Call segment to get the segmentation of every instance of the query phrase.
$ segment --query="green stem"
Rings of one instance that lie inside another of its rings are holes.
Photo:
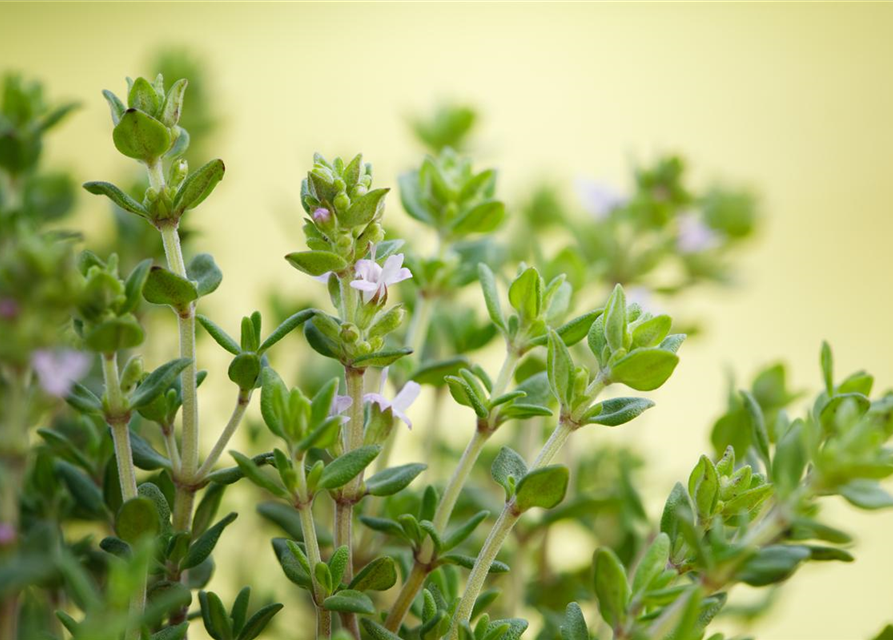
[[[491,566],[506,538],[521,515],[516,506],[515,498],[512,498],[505,506],[499,518],[488,536],[469,576],[464,593],[454,616],[449,636],[450,640],[458,640],[459,630],[462,623],[469,621],[474,604],[479,595]],[[548,465],[559,451],[576,427],[575,423],[563,416],[531,467],[531,471]]]
[[[514,499],[511,499],[506,505],[490,532],[477,558],[466,585],[466,589],[455,613],[449,636],[450,640],[458,640],[460,624],[470,619],[474,604],[482,588],[492,564],[500,550],[505,540],[520,517],[521,512],[517,511]]]
[[[346,582],[353,578],[353,560],[352,527],[353,507],[358,499],[359,488],[362,482],[363,474],[361,473],[345,486],[335,504],[334,525],[334,545],[336,549],[342,546],[348,546],[348,558],[344,576]],[[364,437],[364,412],[363,399],[365,370],[346,367],[345,372],[348,393],[352,401],[349,414],[349,420],[342,432],[342,443],[345,454],[362,446]],[[355,638],[359,640],[359,628],[354,614],[341,614],[342,622]]]
[[[180,471],[178,481],[182,483],[193,483],[198,466],[198,442],[199,438],[196,370],[195,335],[195,305],[191,302],[186,308],[178,312],[179,340],[179,353],[181,358],[188,358],[191,362],[181,373],[182,393],[182,447]],[[188,279],[176,224],[166,224],[159,226],[169,267],[178,276]]]
[[[108,410],[106,420],[111,427],[122,497],[126,501],[137,497],[137,487],[129,431],[129,411],[121,389],[116,354],[102,354],[102,368],[105,385]],[[147,575],[142,572],[140,585],[131,597],[129,608],[129,618],[127,634],[128,640],[138,639],[140,635],[140,621],[146,604],[146,595]]]
[[[228,443],[238,428],[250,402],[252,395],[252,390],[248,390],[240,389],[235,407],[228,422],[208,456],[196,474],[196,480],[201,480],[210,472],[214,465],[219,459]]]
[[[445,488],[432,521],[439,534],[443,535],[462,490],[487,441],[495,429],[496,411],[487,421],[478,425],[459,462]],[[421,588],[423,582],[407,580],[403,585],[394,606],[392,606],[385,624],[386,628],[392,632],[397,632],[413,601]],[[504,393],[513,375],[520,356],[509,343],[504,361],[492,390],[491,397],[496,397]],[[415,560],[413,570],[417,569],[424,571],[426,576],[431,570],[431,565],[434,558],[434,547],[430,538],[426,538]]]
[[[303,458],[296,460],[298,500],[295,505],[299,513],[306,550],[311,569],[311,579],[313,590],[313,599],[317,614],[317,638],[323,637],[328,638],[331,634],[331,613],[323,609],[322,605],[325,595],[323,588],[317,581],[314,569],[322,560],[312,510],[312,498],[308,492],[304,462]]]
[[[406,345],[412,349],[417,361],[420,361],[421,356],[430,323],[433,304],[433,300],[421,290],[417,298],[416,306],[406,336],[405,341]]]

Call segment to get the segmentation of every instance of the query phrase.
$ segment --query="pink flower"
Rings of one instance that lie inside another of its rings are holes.
[[[31,361],[32,366],[37,375],[39,383],[46,393],[53,396],[62,398],[68,395],[75,383],[85,376],[90,368],[90,356],[82,352],[71,350],[37,350],[32,354]]]
[[[679,251],[684,254],[690,254],[697,253],[714,248],[720,241],[719,235],[712,229],[695,213],[689,212],[679,217],[679,230],[676,243]]]
[[[382,412],[386,411],[390,409],[393,415],[405,423],[410,430],[412,428],[412,424],[405,412],[417,398],[420,392],[420,385],[412,381],[406,383],[390,402],[381,393],[384,389],[388,375],[388,368],[384,368],[381,375],[379,393],[368,393],[363,396],[364,402],[374,403],[378,405]]]
[[[362,292],[364,302],[377,301],[384,298],[387,294],[387,287],[412,277],[411,271],[403,266],[404,254],[395,254],[387,258],[383,266],[378,265],[374,260],[360,260],[356,262],[355,273],[357,279],[351,282],[350,286]]]
[[[625,204],[627,200],[619,191],[604,183],[585,178],[578,178],[575,182],[576,190],[584,210],[598,220],[603,220],[615,209],[619,208]]]
[[[331,218],[331,215],[328,209],[320,207],[314,210],[312,214],[313,220],[318,224],[324,224],[329,222]]]

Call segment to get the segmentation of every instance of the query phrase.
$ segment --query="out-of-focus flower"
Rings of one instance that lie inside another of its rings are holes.
[[[352,397],[345,395],[335,395],[332,402],[332,406],[330,407],[329,416],[340,416],[342,423],[346,422],[350,419],[349,416],[341,415],[350,408],[352,404]]]
[[[408,428],[412,429],[412,424],[405,412],[417,398],[420,392],[420,385],[413,381],[407,382],[400,390],[393,399],[389,401],[382,395],[388,376],[388,368],[384,368],[381,375],[379,392],[366,393],[363,397],[364,402],[374,403],[378,405],[381,411],[384,412],[390,409],[393,415],[405,423]]]
[[[32,366],[37,375],[40,385],[47,394],[57,397],[65,397],[71,390],[75,383],[85,376],[90,368],[91,357],[81,351],[64,350],[38,350],[33,353],[31,359]]]
[[[412,274],[408,268],[403,267],[404,254],[396,254],[388,257],[382,267],[373,260],[360,260],[356,262],[355,274],[358,279],[351,281],[350,286],[362,292],[364,302],[377,301],[384,298],[387,294],[387,287],[412,277]]]
[[[695,213],[687,213],[680,216],[679,221],[679,230],[677,238],[677,247],[680,252],[686,254],[698,253],[716,247],[721,237],[712,229]]]
[[[9,319],[15,318],[19,312],[19,305],[13,298],[2,298],[0,301],[0,318]]]
[[[16,530],[11,524],[5,523],[0,523],[0,547],[12,545],[16,540]]]
[[[597,220],[603,220],[615,209],[619,208],[625,204],[627,200],[618,190],[607,184],[586,178],[577,178],[574,183],[580,201],[585,211],[591,215]]]
[[[645,311],[649,311],[649,309],[653,307],[654,299],[652,291],[648,288],[643,286],[632,286],[626,289],[626,298],[628,304],[636,303]]]

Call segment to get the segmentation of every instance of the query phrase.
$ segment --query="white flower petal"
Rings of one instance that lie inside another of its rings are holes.
[[[393,406],[401,411],[407,410],[419,396],[421,387],[417,382],[411,381],[405,384],[395,397],[392,403]]]

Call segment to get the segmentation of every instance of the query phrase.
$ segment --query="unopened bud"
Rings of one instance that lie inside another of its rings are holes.
[[[319,207],[314,210],[312,214],[313,219],[316,224],[320,226],[324,226],[328,224],[331,219],[331,214],[329,210],[323,207]]]
[[[351,202],[349,196],[344,192],[340,192],[334,199],[333,203],[336,209],[340,213],[345,213],[350,206]]]
[[[345,323],[341,325],[341,330],[340,334],[341,338],[345,343],[350,344],[354,343],[359,339],[360,335],[358,327],[352,323]]]

